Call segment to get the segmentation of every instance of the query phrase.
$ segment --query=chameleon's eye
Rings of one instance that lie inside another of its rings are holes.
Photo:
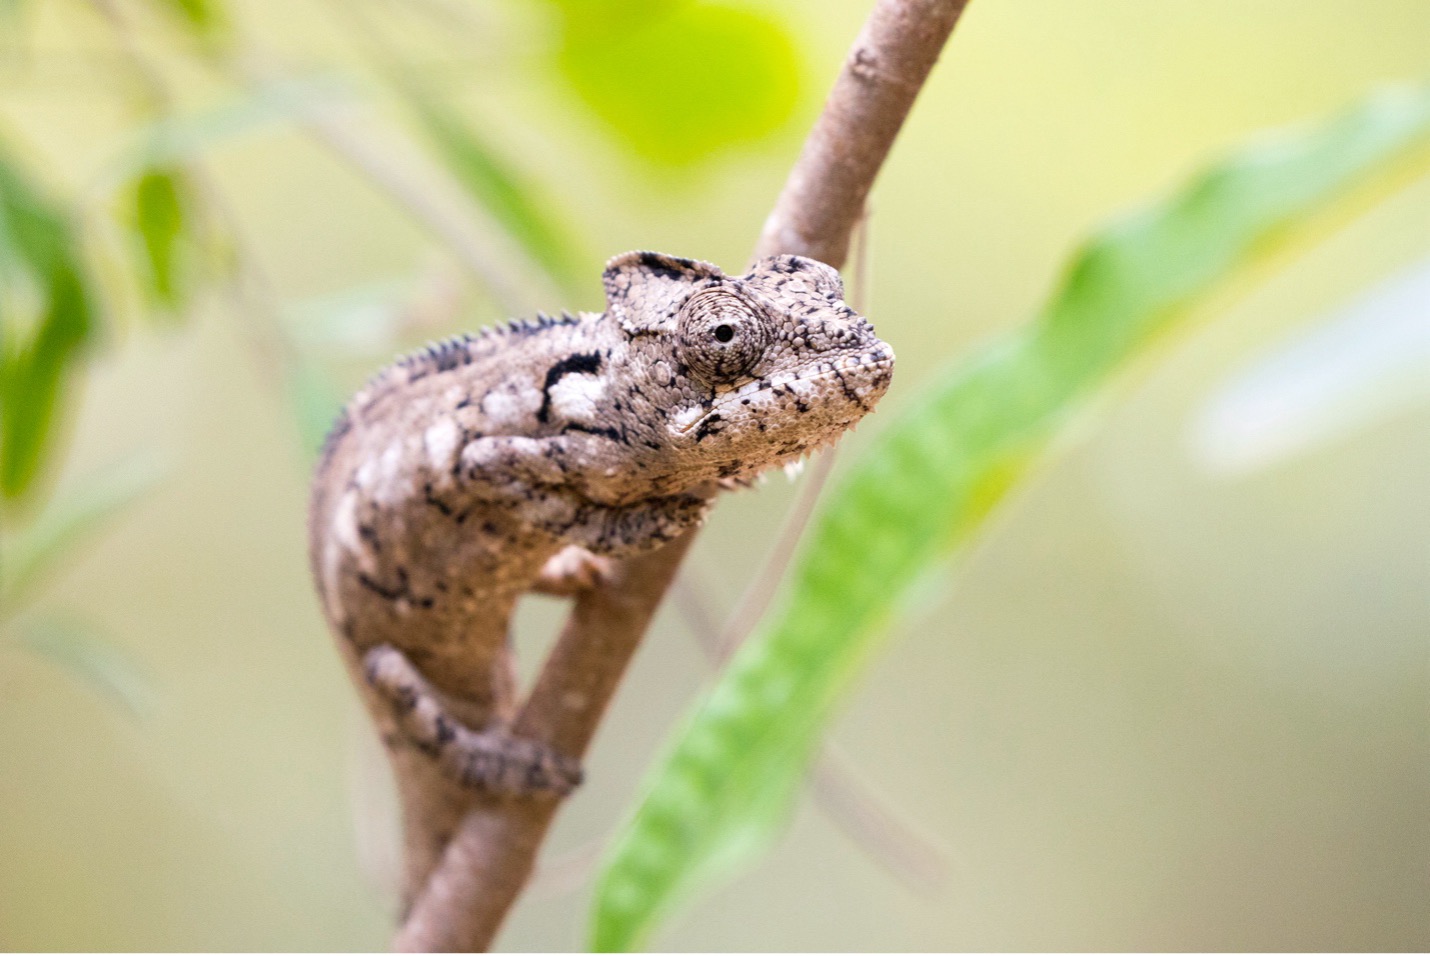
[[[731,384],[748,375],[762,356],[768,344],[768,327],[762,313],[736,294],[720,289],[711,289],[692,296],[682,308],[679,320],[678,347],[681,358],[697,378],[711,386]]]

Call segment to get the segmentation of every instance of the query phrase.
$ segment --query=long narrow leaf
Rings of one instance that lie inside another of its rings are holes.
[[[0,155],[0,499],[16,499],[25,494],[38,474],[51,441],[53,418],[67,374],[96,327],[92,295],[84,272],[76,237],[62,211],[35,188],[9,157]],[[20,322],[21,317],[33,310],[34,322]]]
[[[30,596],[63,559],[154,486],[162,472],[152,459],[143,457],[124,462],[94,477],[68,494],[59,496],[32,524],[0,542],[0,621],[9,616]]]
[[[575,270],[571,238],[565,229],[546,213],[531,187],[508,166],[470,124],[439,100],[426,94],[415,83],[403,81],[398,85],[447,166],[476,201],[481,204],[526,251],[559,282],[570,288]]]
[[[1051,302],[1030,327],[991,346],[947,376],[888,427],[830,499],[794,574],[793,590],[782,610],[741,651],[686,728],[615,847],[598,885],[592,927],[592,948],[619,951],[639,944],[676,901],[760,848],[783,822],[814,745],[830,713],[879,643],[898,602],[931,566],[966,541],[1017,480],[1024,476],[1076,405],[1155,339],[1177,328],[1196,299],[1245,266],[1373,169],[1430,139],[1430,90],[1416,89],[1381,94],[1321,127],[1257,143],[1213,166],[1173,197],[1109,226],[1078,252]]]
[[[30,623],[21,629],[16,643],[23,648],[47,658],[108,701],[121,707],[130,717],[142,717],[151,710],[155,696],[151,682],[138,663],[130,655],[84,626],[71,622],[47,619]]]

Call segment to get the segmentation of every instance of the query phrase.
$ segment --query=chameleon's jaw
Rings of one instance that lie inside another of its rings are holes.
[[[693,454],[721,463],[750,464],[739,471],[759,471],[797,459],[815,449],[831,443],[873,409],[891,382],[894,360],[892,349],[877,339],[873,345],[856,352],[845,352],[807,364],[803,368],[748,382],[720,394],[708,405],[671,416],[671,434]]]

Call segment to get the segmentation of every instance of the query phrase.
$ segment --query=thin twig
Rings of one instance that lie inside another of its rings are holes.
[[[832,447],[814,456],[804,482],[761,572],[753,576],[728,619],[711,644],[712,661],[721,668],[763,617],[775,594],[813,513],[820,493],[831,474],[837,453],[837,447]]]
[[[905,816],[880,797],[837,744],[825,740],[810,769],[810,787],[815,805],[873,860],[918,894],[932,897],[947,883],[949,866],[944,853],[930,839],[917,832]],[[694,581],[691,567],[687,565],[672,588],[676,606],[708,661],[719,670],[763,617],[801,539],[822,488],[831,472],[837,445],[816,459],[762,569],[755,574],[722,629],[702,595],[706,590]],[[572,890],[595,865],[608,838],[600,836],[538,867],[526,894],[554,895]],[[849,301],[856,311],[867,314],[869,298],[868,242],[870,217],[866,209],[854,232]]]
[[[762,234],[755,254],[795,253],[816,257],[837,267],[843,264],[851,234],[876,173],[965,4],[965,0],[878,0],[848,59]],[[515,732],[573,756],[583,755],[610,698],[695,535],[687,534],[658,551],[616,564],[610,579],[577,597],[572,613],[515,725]],[[405,950],[487,949],[528,877],[558,804],[547,796],[518,799],[481,798],[460,824],[430,880],[416,898],[394,944]]]
[[[868,193],[920,89],[968,0],[881,0],[875,6],[849,55],[760,236],[756,256],[794,252],[841,267],[847,254],[851,234],[864,208]]]
[[[658,551],[617,563],[609,581],[578,596],[571,614],[512,730],[517,736],[544,742],[562,754],[584,754],[633,653],[694,535],[686,535]],[[522,799],[484,798],[466,815],[393,942],[400,951],[487,950],[506,914],[529,877],[540,845],[559,805],[553,797],[538,795]]]

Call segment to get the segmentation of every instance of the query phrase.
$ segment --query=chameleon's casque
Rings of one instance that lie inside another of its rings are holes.
[[[406,813],[428,820],[455,822],[481,791],[569,790],[580,778],[574,762],[501,734],[515,702],[506,631],[517,597],[531,590],[566,591],[602,559],[652,548],[701,521],[716,490],[828,444],[874,407],[891,380],[894,353],[844,301],[839,273],[822,263],[792,255],[762,259],[744,276],[728,276],[710,264],[645,251],[615,257],[605,269],[606,312],[545,317],[434,345],[388,367],[352,399],[329,435],[315,478],[310,519],[310,557],[326,615],[384,735],[403,786]],[[428,873],[447,835],[438,827],[407,847],[410,875]]]

